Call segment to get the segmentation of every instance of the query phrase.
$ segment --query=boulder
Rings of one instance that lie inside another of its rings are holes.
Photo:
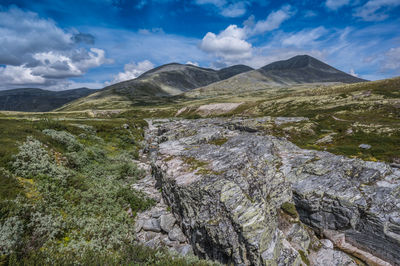
[[[169,233],[173,228],[176,220],[173,216],[172,214],[164,214],[160,216],[160,225],[161,229],[167,233]]]

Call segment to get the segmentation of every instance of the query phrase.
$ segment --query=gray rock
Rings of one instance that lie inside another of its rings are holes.
[[[320,241],[323,247],[329,249],[333,249],[334,247],[333,243],[328,239],[324,239],[320,240]]]
[[[356,266],[359,265],[355,263],[353,259],[352,259],[345,253],[338,250],[335,250],[331,248],[325,248],[325,247],[320,249],[317,253],[310,256],[310,263],[313,265],[319,265],[340,266]]]
[[[186,244],[187,245],[184,245],[178,248],[178,251],[180,255],[185,256],[190,254],[193,253],[192,247],[190,245]]]
[[[144,221],[140,219],[138,220],[137,220],[134,227],[135,231],[135,233],[136,233],[140,232],[143,226],[144,222]]]
[[[307,232],[295,230],[284,230],[278,211],[284,203],[295,203],[301,222],[320,231],[327,229],[343,233],[348,241],[362,249],[395,264],[400,264],[400,170],[380,162],[370,162],[338,156],[326,152],[305,150],[298,147],[284,139],[265,135],[258,131],[260,122],[250,119],[217,119],[180,120],[153,124],[154,129],[147,131],[146,138],[148,143],[153,143],[154,149],[149,156],[153,161],[153,173],[157,181],[157,186],[162,188],[163,199],[176,211],[175,216],[190,240],[196,255],[225,263],[267,265],[300,263],[301,259],[297,250],[307,248]],[[333,262],[347,263],[347,254],[332,253]],[[211,145],[208,141],[223,138],[228,140],[222,145]],[[285,223],[294,223],[288,219]]]
[[[177,226],[175,226],[168,234],[168,236],[171,241],[178,241],[182,243],[186,241],[186,237],[183,233],[181,229]]]
[[[371,145],[367,144],[361,144],[360,143],[359,148],[368,150],[369,149],[371,148]]]
[[[162,230],[168,233],[172,230],[174,225],[176,221],[172,214],[163,214],[165,215],[161,215],[160,220],[160,226]]]
[[[160,232],[161,230],[160,223],[158,219],[151,219],[144,221],[144,222],[142,226],[143,230],[148,231],[156,232]]]

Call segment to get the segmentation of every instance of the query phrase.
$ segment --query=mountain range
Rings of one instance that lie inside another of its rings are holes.
[[[346,83],[364,82],[365,80],[350,75],[307,55],[300,55],[289,59],[271,63],[259,69],[254,69],[244,65],[235,65],[217,70],[186,64],[171,63],[157,67],[144,73],[137,78],[110,85],[94,93],[87,89],[81,89],[59,92],[52,92],[35,89],[20,89],[0,92],[0,110],[29,111],[48,111],[63,106],[61,110],[104,109],[116,109],[137,104],[146,104],[153,103],[159,99],[164,99],[179,95],[190,98],[211,96],[261,90],[264,89],[290,87],[307,84]]]

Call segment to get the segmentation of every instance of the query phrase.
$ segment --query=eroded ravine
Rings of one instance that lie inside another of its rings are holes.
[[[264,135],[257,130],[264,119],[221,118],[217,119],[183,120],[153,120],[146,134],[148,157],[152,164],[152,178],[149,187],[156,185],[155,191],[162,194],[161,202],[166,210],[171,210],[172,214],[164,213],[160,215],[146,214],[146,219],[161,221],[161,215],[170,215],[174,220],[174,226],[179,227],[187,239],[179,243],[179,247],[184,247],[189,253],[192,249],[197,256],[225,263],[233,263],[237,265],[298,265],[302,264],[321,265],[356,265],[356,261],[336,247],[358,257],[369,264],[382,265],[400,264],[400,170],[379,162],[370,162],[338,156],[325,152],[301,149],[284,139]],[[148,245],[154,244],[156,236],[143,231],[143,223],[138,231],[147,234],[142,241]],[[156,222],[154,231],[166,232]]]

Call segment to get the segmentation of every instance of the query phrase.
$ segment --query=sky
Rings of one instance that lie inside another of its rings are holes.
[[[258,68],[274,61],[287,59],[298,54],[308,54],[352,75],[371,80],[383,79],[400,75],[400,0],[295,0],[291,1],[253,0],[81,0],[0,0],[0,90],[31,87],[53,90],[61,90],[85,87],[96,89],[136,77],[148,70],[160,65],[173,62],[217,69],[236,64],[242,64]]]

